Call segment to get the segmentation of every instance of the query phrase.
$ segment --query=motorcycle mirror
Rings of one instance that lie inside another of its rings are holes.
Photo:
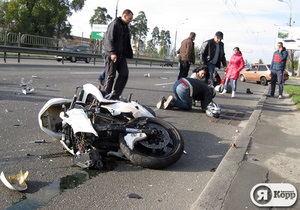
[[[134,93],[130,93],[127,99],[128,102],[130,102],[132,97],[132,94]]]

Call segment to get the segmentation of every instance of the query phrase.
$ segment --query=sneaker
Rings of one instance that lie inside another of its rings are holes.
[[[231,97],[234,98],[235,96],[235,91],[232,91],[232,93]]]
[[[193,98],[192,102],[192,106],[196,106],[196,102]]]
[[[157,110],[158,109],[162,108],[163,105],[166,100],[164,96],[161,96],[157,104],[156,105]]]
[[[169,96],[167,100],[164,102],[163,107],[165,109],[169,108],[173,103],[174,98],[172,97],[174,96]]]
[[[278,98],[281,99],[284,97],[281,95],[279,95]]]
[[[226,94],[227,90],[224,89],[220,94]]]

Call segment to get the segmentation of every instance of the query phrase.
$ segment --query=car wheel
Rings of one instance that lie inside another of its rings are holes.
[[[268,83],[266,77],[261,77],[260,82],[262,86],[263,84],[265,87]]]
[[[76,58],[75,57],[71,57],[70,60],[72,62],[76,62]]]
[[[56,58],[57,62],[59,62],[63,59],[57,59]]]
[[[240,77],[240,81],[245,82],[245,78],[244,75],[241,74]]]
[[[88,63],[90,62],[90,58],[86,58],[85,62]]]

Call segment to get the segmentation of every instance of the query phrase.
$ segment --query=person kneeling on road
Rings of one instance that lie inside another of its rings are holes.
[[[189,110],[192,108],[192,104],[193,100],[201,101],[201,105],[202,111],[205,111],[209,103],[211,102],[215,95],[215,91],[213,87],[209,86],[204,82],[198,79],[190,78],[182,78],[178,80],[177,80],[173,86],[173,90],[175,97],[171,96],[169,96],[166,100],[164,96],[162,96],[156,106],[159,109],[163,107],[165,109],[174,108],[172,107],[177,107],[184,110]]]

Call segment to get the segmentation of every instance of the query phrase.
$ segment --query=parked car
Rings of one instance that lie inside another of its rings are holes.
[[[61,49],[64,51],[71,52],[73,52],[88,53],[92,53],[92,52],[89,47],[89,46],[82,45],[79,45],[75,46],[67,46]],[[86,57],[80,57],[68,56],[68,55],[64,57],[66,58],[64,59],[69,60],[72,62],[75,62],[79,60],[83,60],[87,63],[89,63],[91,59],[92,58]],[[56,59],[58,62],[62,60],[62,56],[56,56]]]
[[[266,85],[271,81],[271,77],[268,70],[270,70],[270,64],[256,64],[246,68],[245,68],[240,72],[240,76],[239,77],[241,82],[250,81],[256,81],[256,82],[261,84],[262,85]],[[287,71],[284,71],[284,81],[288,80],[289,78]]]

